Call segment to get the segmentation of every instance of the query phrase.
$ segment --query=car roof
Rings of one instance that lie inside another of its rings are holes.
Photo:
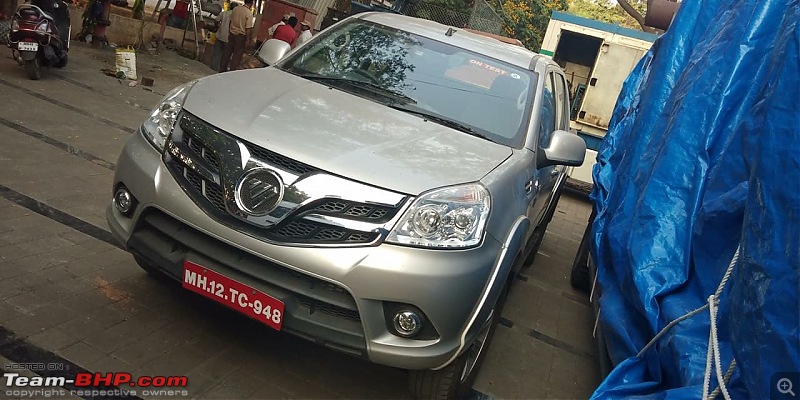
[[[429,20],[386,12],[370,12],[357,14],[358,18],[415,34],[476,52],[508,63],[526,69],[534,69],[536,61],[544,57],[521,46],[510,44],[482,33],[474,33],[467,29],[450,26]],[[455,32],[450,36],[445,35],[451,27]]]

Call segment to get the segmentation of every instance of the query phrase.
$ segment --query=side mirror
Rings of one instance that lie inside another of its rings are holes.
[[[586,145],[583,139],[573,133],[562,130],[557,130],[552,133],[549,146],[546,148],[540,148],[537,164],[538,168],[554,165],[579,166],[583,164],[586,151]]]
[[[291,50],[291,46],[287,43],[278,39],[269,39],[263,43],[257,54],[257,58],[268,66],[278,62],[287,53]]]

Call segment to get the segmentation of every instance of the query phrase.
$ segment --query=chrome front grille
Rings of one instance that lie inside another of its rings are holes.
[[[201,195],[215,207],[220,212],[226,212],[225,202],[223,196],[222,187],[214,181],[206,179],[201,175],[185,165],[183,165],[181,171],[182,175],[195,191],[195,193]],[[192,151],[191,158],[194,159],[200,158],[206,161],[210,170],[215,174],[219,175],[219,162],[216,156],[212,150],[191,134],[184,132],[182,139],[183,143]]]
[[[179,123],[167,144],[164,161],[170,171],[192,200],[213,218],[237,230],[280,244],[359,246],[377,244],[409,200],[404,196],[345,180],[298,161],[230,136],[184,111],[179,118]],[[248,168],[270,168],[283,177],[286,196],[272,212],[260,219],[252,218],[239,207],[235,195],[237,181]],[[376,193],[375,200],[367,197],[359,201],[348,197],[349,193],[364,186],[366,193]],[[341,193],[312,193],[319,187],[340,188]],[[336,184],[318,185],[320,179],[332,179]],[[244,155],[238,155],[241,147],[248,149]],[[243,164],[242,157],[249,157]]]

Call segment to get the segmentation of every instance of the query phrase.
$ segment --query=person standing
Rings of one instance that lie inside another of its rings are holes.
[[[295,47],[299,46],[311,39],[313,35],[311,31],[311,27],[308,21],[305,20],[300,23],[300,33],[296,40]]]
[[[229,70],[235,70],[239,69],[245,49],[247,37],[247,28],[250,23],[250,19],[252,16],[251,8],[254,0],[244,0],[244,5],[240,5],[234,8],[230,17],[230,23],[228,47],[231,53],[229,65]]]
[[[255,24],[256,18],[254,14],[255,10],[251,5],[251,10],[246,26],[246,31],[247,43],[245,48],[254,46],[257,39],[255,32]]]
[[[294,15],[288,14],[284,14],[282,18],[282,20],[271,26],[268,30],[268,37],[273,37],[275,30],[280,26],[285,25],[289,18],[293,16]]]
[[[228,10],[224,11],[219,15],[220,20],[220,24],[216,34],[216,41],[213,50],[214,58],[212,61],[212,66],[215,71],[220,72],[226,72],[230,61],[231,53],[227,52],[226,51],[229,36],[231,9]]]
[[[278,27],[275,31],[273,38],[277,39],[282,40],[291,45],[293,44],[296,39],[297,35],[295,28],[298,23],[298,19],[295,17],[290,17],[286,24]]]
[[[185,28],[188,21],[188,17],[189,1],[183,0],[178,0],[175,5],[172,11],[169,15],[167,21],[167,25],[173,27],[181,29]]]

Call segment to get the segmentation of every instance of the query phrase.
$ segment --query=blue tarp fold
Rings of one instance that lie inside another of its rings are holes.
[[[733,398],[769,398],[774,378],[784,372],[800,371],[800,51],[800,3],[796,0],[685,0],[668,32],[657,40],[628,78],[619,97],[606,138],[598,154],[592,197],[597,212],[592,231],[591,253],[597,265],[601,290],[600,323],[615,368],[595,392],[594,399],[639,397],[666,399],[701,398],[710,323],[708,311],[679,323],[639,359],[635,355],[671,321],[704,304],[717,287],[737,248],[741,255],[720,298],[719,335],[723,372],[735,357],[737,365],[729,386]]]

